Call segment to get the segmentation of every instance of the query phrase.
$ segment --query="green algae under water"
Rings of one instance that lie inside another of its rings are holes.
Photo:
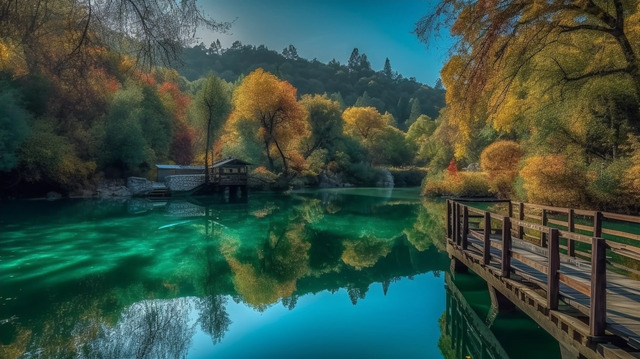
[[[458,317],[445,313],[453,298],[445,288],[445,275],[449,262],[444,247],[443,203],[420,201],[417,189],[338,189],[291,192],[285,194],[251,193],[246,203],[206,203],[190,201],[151,202],[146,200],[114,201],[25,201],[0,203],[0,358],[36,357],[51,358],[434,358],[482,357],[474,346],[460,345],[446,328],[454,328]],[[528,319],[498,316],[493,323],[497,340],[502,340],[509,357],[557,357],[558,345]],[[473,287],[466,291],[479,315],[485,316],[487,291]],[[515,345],[519,331],[527,337],[533,332],[541,337],[534,349]]]

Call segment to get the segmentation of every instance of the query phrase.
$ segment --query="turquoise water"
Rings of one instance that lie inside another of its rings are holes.
[[[447,336],[440,323],[447,305],[444,277],[450,263],[444,250],[443,204],[419,201],[418,189],[340,189],[291,192],[284,194],[251,193],[247,203],[221,203],[197,201],[148,202],[143,200],[117,201],[29,201],[0,203],[0,357],[5,358],[303,358],[443,358],[441,339]]]

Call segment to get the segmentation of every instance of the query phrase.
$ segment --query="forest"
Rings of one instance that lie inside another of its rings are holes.
[[[254,163],[252,176],[269,188],[315,186],[327,178],[337,185],[372,186],[379,182],[388,168],[396,175],[409,168],[419,168],[396,183],[418,183],[424,172],[423,192],[428,195],[494,196],[554,205],[638,212],[640,201],[640,5],[631,0],[583,0],[572,2],[442,0],[416,24],[415,34],[427,44],[436,28],[449,25],[457,41],[441,74],[442,80],[432,87],[395,73],[388,58],[383,69],[373,70],[365,54],[354,48],[347,64],[300,59],[293,44],[279,52],[237,42],[226,50],[218,43],[193,45],[192,28],[201,25],[224,33],[232,24],[216,22],[198,11],[195,1],[143,2],[147,16],[135,11],[131,2],[94,3],[75,0],[40,0],[36,8],[15,0],[7,0],[0,7],[0,168],[2,197],[41,196],[52,189],[69,196],[82,195],[102,180],[135,176],[152,176],[155,163],[194,164],[231,156]]]

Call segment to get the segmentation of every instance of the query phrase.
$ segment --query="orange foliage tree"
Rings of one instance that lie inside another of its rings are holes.
[[[491,144],[484,149],[480,157],[480,162],[481,168],[491,176],[506,172],[516,172],[519,161],[524,154],[522,147],[516,141],[506,141],[497,141]]]
[[[233,98],[234,111],[231,121],[239,121],[244,119],[259,124],[258,134],[269,162],[269,170],[275,170],[274,156],[280,158],[284,174],[288,176],[290,167],[289,163],[292,158],[297,158],[298,146],[301,138],[308,136],[308,124],[306,120],[306,110],[297,100],[297,90],[289,82],[281,80],[274,75],[267,72],[262,69],[257,69],[244,78],[242,82],[234,91]]]
[[[484,149],[480,157],[480,164],[482,169],[488,174],[491,190],[501,198],[510,198],[513,194],[513,182],[518,173],[517,171],[520,160],[525,153],[521,145],[514,141],[504,141],[497,141],[491,144]]]
[[[585,177],[576,164],[571,162],[565,155],[543,155],[529,158],[519,174],[524,180],[523,186],[527,194],[528,200],[535,203],[569,207],[582,205],[587,202],[585,197],[587,184]]]

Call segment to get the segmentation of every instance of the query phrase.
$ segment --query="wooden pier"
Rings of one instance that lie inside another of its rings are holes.
[[[508,201],[472,206],[470,202],[447,200],[447,250],[452,260],[452,272],[470,269],[487,282],[495,307],[512,304],[528,315],[558,340],[563,348],[563,358],[640,358],[640,227],[640,217],[601,212],[533,205]]]

